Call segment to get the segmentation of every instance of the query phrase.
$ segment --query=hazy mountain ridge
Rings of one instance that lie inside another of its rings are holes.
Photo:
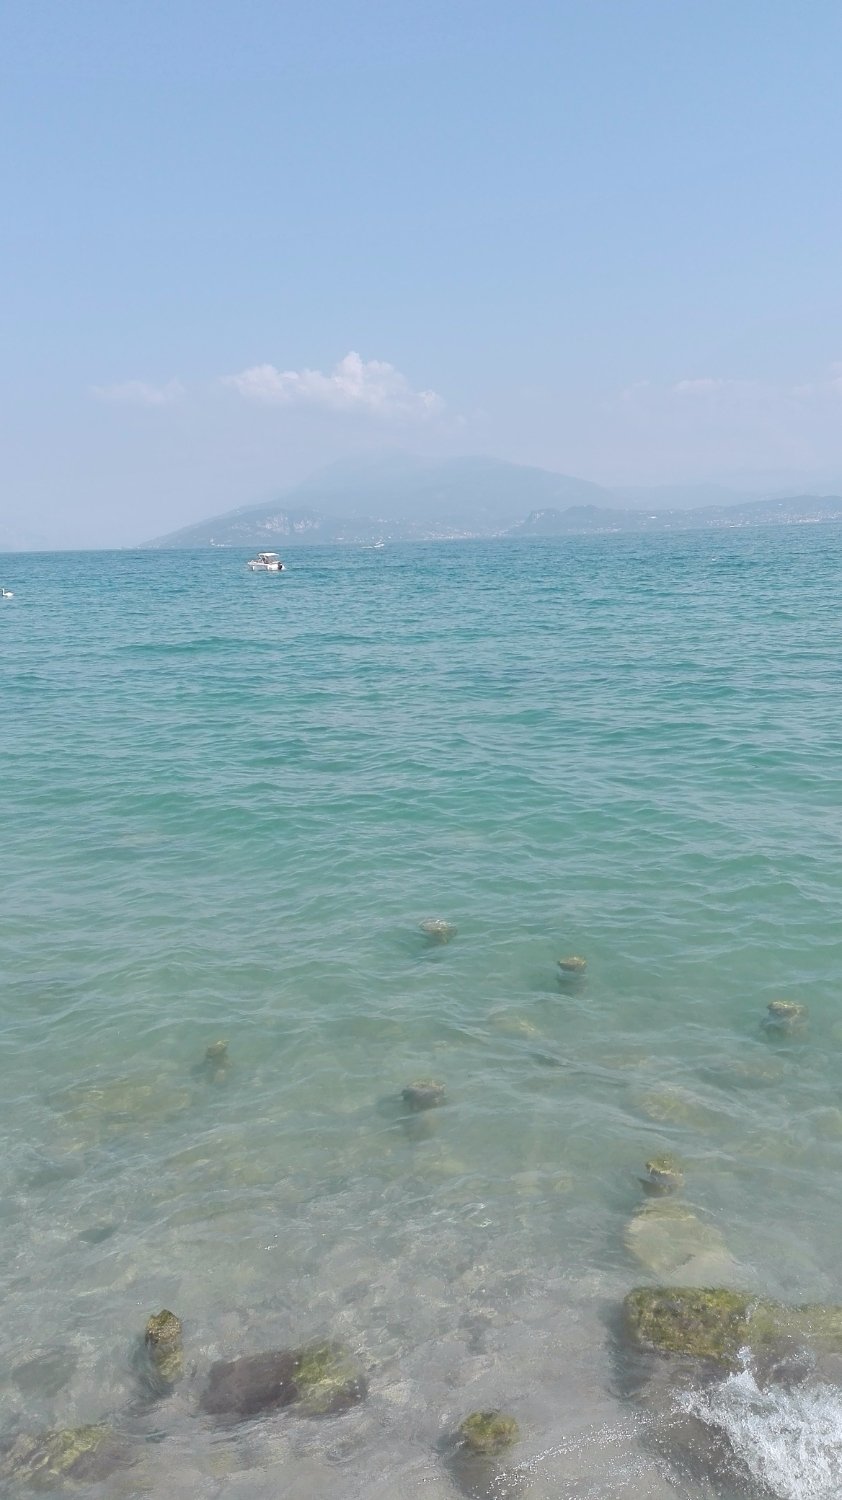
[[[746,502],[730,506],[710,506],[687,510],[659,511],[620,510],[596,507],[573,507],[563,511],[552,510],[534,511],[522,522],[505,533],[513,537],[544,536],[622,532],[655,532],[711,528],[724,529],[769,524],[807,524],[813,522],[842,521],[842,497],[805,495]]]
[[[297,485],[274,502],[242,507],[148,542],[151,548],[242,547],[280,550],[300,543],[351,544],[502,536],[521,537],[656,531],[842,520],[842,497],[806,495],[757,499],[746,495],[733,502],[734,491],[719,491],[733,503],[677,507],[664,505],[664,497],[680,493],[679,487],[615,491],[575,477],[480,457],[435,462],[392,453],[347,464],[335,464]],[[698,487],[700,493],[717,493],[716,486]],[[630,506],[623,496],[633,494],[638,504]],[[643,507],[650,493],[654,503]]]

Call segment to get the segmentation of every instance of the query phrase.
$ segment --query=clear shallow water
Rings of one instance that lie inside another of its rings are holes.
[[[16,595],[0,607],[3,829],[0,1266],[4,1307],[3,1430],[74,1424],[133,1408],[132,1343],[150,1311],[169,1305],[184,1318],[191,1376],[152,1416],[119,1416],[138,1441],[138,1462],[89,1493],[246,1497],[454,1497],[461,1493],[438,1445],[467,1409],[504,1404],[524,1430],[511,1466],[535,1500],[688,1500],[749,1493],[651,1440],[652,1403],[627,1391],[613,1331],[616,1308],[629,1287],[654,1278],[623,1243],[645,1158],[660,1148],[681,1153],[688,1203],[714,1236],[705,1270],[786,1301],[842,1300],[842,1105],[840,736],[842,531],[821,527],[659,538],[296,551],[283,578],[248,575],[240,553],[5,556],[1,579]],[[278,1416],[222,1433],[197,1414],[196,1396],[211,1360],[331,1332],[363,1355],[372,1388],[365,1406],[329,1423]],[[747,1464],[783,1500],[831,1500],[841,1397],[830,1387],[775,1396],[798,1440],[789,1463],[776,1404],[722,1389],[737,1450],[775,1442],[775,1465]],[[410,1130],[394,1105],[403,1084],[429,1075],[447,1084],[448,1103]],[[777,1045],[760,1028],[767,1001],[782,995],[810,1005],[809,1030]],[[232,1065],[223,1084],[201,1072],[204,1048],[227,1037]],[[554,961],[565,952],[588,956],[586,983],[562,989]],[[416,924],[433,915],[458,924],[454,943],[428,948]],[[814,1456],[802,1441],[818,1401],[824,1425]],[[54,1379],[18,1367],[52,1350]]]

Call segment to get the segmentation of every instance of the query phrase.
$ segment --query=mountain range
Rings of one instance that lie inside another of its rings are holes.
[[[466,457],[437,462],[391,453],[328,467],[267,503],[239,508],[148,542],[150,548],[248,547],[281,550],[299,543],[356,544],[498,536],[533,537],[842,521],[842,497],[805,494],[762,498],[714,487],[613,490],[580,478],[482,457]],[[691,503],[697,497],[708,503]]]

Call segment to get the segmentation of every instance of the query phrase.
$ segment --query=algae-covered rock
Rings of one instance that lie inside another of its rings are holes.
[[[646,1161],[645,1165],[646,1177],[641,1180],[648,1192],[661,1195],[673,1193],[681,1189],[684,1184],[684,1172],[676,1158],[669,1153],[663,1153]]]
[[[401,1095],[403,1102],[411,1109],[415,1111],[421,1111],[437,1107],[444,1102],[446,1091],[445,1085],[434,1080],[417,1080],[403,1089]]]
[[[181,1320],[169,1310],[163,1309],[160,1313],[150,1316],[146,1324],[144,1341],[150,1372],[154,1377],[153,1383],[165,1388],[171,1388],[184,1373],[182,1334]]]
[[[461,1422],[458,1430],[459,1438],[466,1449],[475,1455],[494,1456],[513,1446],[519,1439],[520,1434],[517,1421],[512,1417],[498,1410],[472,1412]]]
[[[210,1082],[217,1084],[225,1082],[227,1077],[230,1064],[227,1039],[219,1039],[207,1046],[201,1066],[200,1071]]]
[[[808,1007],[803,1003],[785,1000],[772,1000],[767,1007],[767,1016],[764,1021],[765,1030],[775,1033],[786,1034],[802,1030],[806,1025],[808,1017]]]
[[[367,1392],[367,1382],[361,1366],[351,1353],[340,1344],[332,1342],[316,1342],[297,1350],[294,1380],[297,1391],[296,1403],[306,1415],[316,1416],[340,1413],[363,1400]]]
[[[458,929],[452,922],[439,918],[432,918],[422,921],[419,925],[419,930],[428,941],[433,944],[446,944],[452,941],[457,935]]]
[[[210,1414],[236,1420],[243,1420],[261,1413],[295,1404],[304,1415],[319,1416],[340,1413],[363,1400],[367,1392],[367,1381],[361,1366],[351,1353],[337,1342],[319,1341],[297,1349],[272,1351],[213,1364],[201,1401],[202,1410]]]
[[[540,1036],[541,1032],[537,1025],[527,1018],[514,1012],[500,1011],[492,1014],[489,1018],[488,1025],[500,1034],[527,1040]]]
[[[585,973],[587,966],[587,960],[583,957],[579,955],[568,955],[557,960],[557,965],[561,975],[567,977],[581,976]]]
[[[624,1235],[625,1248],[646,1268],[658,1275],[670,1275],[700,1257],[720,1257],[724,1265],[728,1259],[725,1243],[719,1230],[703,1221],[688,1207],[667,1199],[657,1199],[643,1205],[626,1224]]]
[[[842,1351],[842,1307],[817,1304],[793,1308],[722,1288],[636,1288],[624,1298],[625,1330],[633,1345],[664,1354],[684,1355],[715,1361],[733,1370],[742,1363],[743,1351],[766,1350],[798,1341],[812,1347],[837,1352]]]
[[[0,1477],[32,1484],[37,1487],[46,1488],[62,1480],[82,1480],[102,1477],[113,1468],[118,1460],[117,1445],[112,1431],[107,1425],[101,1424],[45,1432],[40,1434],[20,1434],[0,1458]]]

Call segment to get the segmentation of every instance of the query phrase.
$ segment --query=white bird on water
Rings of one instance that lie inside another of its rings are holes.
[[[10,598],[14,597],[13,592],[3,587],[0,591],[0,597],[5,598]]]

